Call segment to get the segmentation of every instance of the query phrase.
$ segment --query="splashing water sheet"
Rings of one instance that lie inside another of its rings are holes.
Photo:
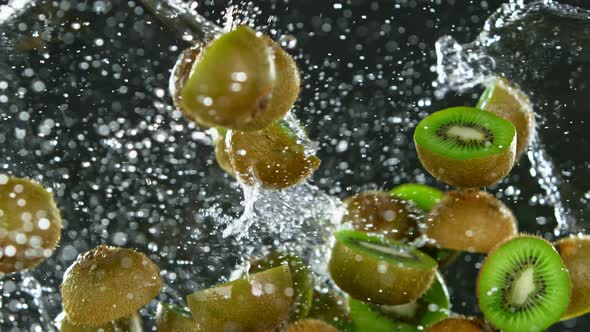
[[[342,199],[365,189],[387,189],[406,182],[426,183],[446,190],[420,167],[412,142],[413,129],[420,120],[436,110],[458,105],[474,105],[483,85],[500,74],[517,83],[532,99],[537,121],[536,135],[527,153],[504,181],[487,189],[515,210],[521,231],[539,234],[550,240],[566,234],[586,231],[589,218],[590,182],[589,142],[590,14],[582,2],[524,1],[405,1],[311,1],[157,1],[153,0],[35,1],[14,0],[0,6],[0,172],[35,179],[53,192],[63,216],[62,237],[57,251],[36,269],[0,278],[0,331],[56,331],[53,321],[62,310],[59,287],[66,269],[79,255],[102,243],[136,248],[148,255],[160,268],[165,287],[159,297],[141,310],[145,331],[152,331],[157,301],[181,303],[187,294],[236,277],[251,258],[274,250],[293,251],[308,262],[319,286],[328,279],[326,268],[332,232],[339,228],[343,211]],[[268,34],[295,57],[302,74],[301,96],[285,119],[309,154],[317,152],[323,164],[310,181],[278,192],[244,186],[220,170],[214,159],[212,133],[186,120],[170,100],[174,90],[173,68],[182,51],[197,42],[206,42],[242,23]],[[484,256],[464,253],[445,274],[455,312],[470,315],[480,314],[474,294],[476,273]],[[590,320],[584,317],[554,325],[550,331],[587,331]]]

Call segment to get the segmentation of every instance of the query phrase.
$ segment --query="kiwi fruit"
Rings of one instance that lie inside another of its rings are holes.
[[[141,316],[139,314],[135,313],[127,317],[121,318],[115,321],[111,321],[94,327],[85,325],[74,325],[68,318],[64,311],[55,319],[60,332],[143,332]]]
[[[275,329],[289,318],[293,301],[293,284],[289,267],[284,264],[274,268],[207,289],[198,291],[187,296],[187,302],[193,317],[203,331],[255,331],[266,332]]]
[[[478,318],[457,316],[458,317],[450,317],[439,322],[427,328],[425,332],[493,332],[493,329],[484,321]]]
[[[361,330],[369,330],[373,326],[382,326],[384,330],[414,332],[423,330],[424,328],[448,317],[450,304],[449,294],[441,274],[437,273],[434,281],[431,287],[416,301],[405,304],[392,306],[384,305],[376,305],[352,299],[350,301],[351,313],[355,326]]]
[[[34,267],[52,255],[60,239],[62,223],[60,213],[52,194],[39,184],[28,179],[2,175],[0,177],[0,275],[16,272]]]
[[[337,286],[354,298],[359,300],[377,304],[397,305],[415,301],[430,287],[434,279],[437,266],[436,261],[420,251],[402,243],[376,236],[372,236],[362,232],[344,230],[334,234],[336,240],[329,263],[328,268],[331,277]]]
[[[569,307],[561,319],[565,320],[577,317],[590,312],[590,236],[586,235],[574,235],[559,240],[554,244],[564,262],[570,276],[572,292]]]
[[[301,320],[294,323],[286,328],[283,332],[340,332],[331,325],[319,320],[311,319],[304,319],[306,320]]]
[[[189,310],[184,307],[167,303],[159,303],[158,306],[155,320],[157,331],[162,332],[190,332],[199,331],[199,327],[197,323],[193,318]]]
[[[343,218],[343,222],[350,222],[355,230],[372,233],[381,234],[388,238],[395,240],[411,240],[418,236],[417,218],[418,220],[417,212],[412,205],[403,200],[393,196],[387,192],[375,191],[366,191],[343,200],[346,206],[346,211]]]
[[[204,127],[214,127],[218,126],[241,131],[259,130],[281,119],[291,108],[299,94],[300,78],[298,69],[292,58],[268,37],[258,33],[246,26],[239,26],[235,30],[225,33],[207,45],[197,45],[181,56],[173,75],[174,79],[182,83],[171,83],[171,90],[177,105],[189,119]]]
[[[79,325],[97,326],[124,317],[129,316],[136,312],[159,294],[163,284],[158,267],[144,254],[132,249],[100,245],[94,249],[78,256],[77,260],[66,270],[61,287],[63,306],[70,322]]]
[[[570,281],[567,269],[562,259],[554,247],[543,239],[535,236],[521,235],[506,241],[490,252],[479,271],[477,283],[477,295],[480,308],[486,318],[493,326],[506,332],[528,331],[533,332],[542,331],[559,320],[566,311],[570,300]]]
[[[390,191],[391,194],[404,200],[412,202],[416,207],[426,212],[430,211],[440,200],[444,194],[443,192],[433,187],[422,184],[412,183],[400,185]]]
[[[455,187],[466,188],[477,188],[492,185],[503,179],[511,170],[515,160],[516,142],[516,131],[512,123],[492,113],[469,107],[455,107],[433,113],[424,119],[417,125],[414,135],[414,140],[419,159],[426,170],[437,179]]]
[[[288,266],[292,277],[293,285],[293,307],[290,316],[290,321],[295,321],[307,317],[312,304],[313,290],[314,285],[311,274],[306,264],[295,255],[286,253],[274,252],[262,258],[253,261],[250,265],[249,273],[251,274],[259,272],[283,265]]]
[[[342,331],[348,330],[348,328],[352,322],[347,299],[344,294],[331,289],[324,289],[322,290],[314,289],[313,296],[312,305],[308,314],[308,318],[318,319],[329,323]]]
[[[265,189],[283,189],[297,184],[310,177],[320,164],[320,160],[316,156],[308,154],[303,145],[299,144],[294,132],[284,124],[276,123],[260,131],[241,132],[237,131],[228,132],[229,138],[229,148],[228,153],[231,164],[239,180],[244,183],[251,186],[257,185]]]
[[[235,172],[232,166],[229,158],[227,145],[226,142],[226,136],[227,130],[224,128],[217,128],[217,136],[214,140],[216,161],[220,168],[230,175],[235,177]]]
[[[509,208],[490,194],[477,190],[469,189],[467,190],[451,191],[447,192],[441,201],[432,209],[427,218],[425,234],[439,247],[462,251],[487,253],[499,243],[517,234],[517,224],[516,219]]]
[[[505,78],[496,78],[486,89],[482,95],[476,107],[493,113],[509,121],[514,125],[517,134],[516,155],[516,161],[524,153],[533,135],[535,127],[535,118],[531,102],[527,96],[516,86],[512,84]]]

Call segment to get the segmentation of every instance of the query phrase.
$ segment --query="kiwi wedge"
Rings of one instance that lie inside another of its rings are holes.
[[[514,126],[517,133],[516,159],[517,161],[526,149],[532,137],[535,127],[535,118],[531,102],[527,96],[516,86],[512,84],[505,78],[496,78],[486,89],[482,95],[476,107],[493,113],[511,122]]]
[[[470,190],[451,191],[447,192],[441,201],[431,211],[427,217],[425,234],[439,247],[462,251],[487,253],[499,243],[517,234],[517,224],[516,219],[509,208],[490,194],[481,191],[469,189]]]
[[[314,285],[311,274],[306,264],[295,255],[286,253],[273,252],[263,258],[253,261],[250,265],[249,273],[251,274],[259,272],[283,265],[288,266],[292,277],[293,285],[293,307],[290,316],[290,321],[295,321],[307,317],[312,304],[313,290]]]
[[[297,184],[310,177],[320,164],[320,160],[316,156],[308,154],[304,146],[298,143],[297,138],[290,128],[280,123],[275,123],[260,131],[243,132],[235,131],[230,132],[228,156],[239,180],[250,186],[257,185],[265,189],[283,189]]]
[[[207,45],[194,46],[188,53],[182,55],[174,72],[175,79],[182,82],[171,82],[171,90],[177,105],[187,117],[204,127],[214,127],[218,126],[242,131],[259,130],[281,119],[291,108],[299,94],[300,76],[296,64],[290,56],[268,37],[256,32],[247,26],[239,26],[235,30],[225,33]]]
[[[359,301],[354,299],[350,299],[351,315],[357,329],[361,331],[370,330],[372,326],[380,326],[386,331],[394,331],[415,332],[424,330],[424,328],[448,317],[450,304],[449,294],[441,274],[437,273],[434,282],[427,292],[416,301],[405,304],[392,306],[384,305],[376,305]]]
[[[282,265],[277,267],[207,289],[195,292],[187,296],[187,302],[193,317],[203,331],[272,331],[288,319],[293,301],[293,284],[291,274],[288,266]]]
[[[552,245],[543,239],[533,236],[521,235],[505,242],[492,251],[485,260],[478,274],[477,287],[477,295],[480,307],[485,317],[493,326],[506,332],[528,331],[533,332],[542,331],[559,320],[566,311],[570,300],[570,282],[567,269],[559,254]]]
[[[572,235],[572,236],[558,240],[555,245],[569,272],[572,290],[571,299],[567,310],[560,320],[565,320],[577,317],[590,312],[590,236],[586,235]]]
[[[493,332],[493,330],[486,322],[482,320],[477,318],[457,316],[458,317],[450,317],[439,322],[433,325],[426,329],[426,332]]]
[[[94,249],[78,256],[77,260],[65,272],[61,288],[64,309],[70,322],[79,325],[97,326],[124,317],[132,315],[158,295],[163,285],[157,266],[144,254],[132,249],[100,245]]]
[[[407,184],[399,185],[390,191],[391,194],[404,200],[412,202],[416,207],[426,212],[430,211],[442,198],[444,194],[443,192],[433,187],[426,185],[414,183],[409,183]]]
[[[366,191],[343,200],[346,205],[346,211],[342,221],[351,223],[355,230],[371,233],[381,234],[390,239],[397,240],[411,240],[418,236],[418,230],[417,221],[419,212],[415,210],[411,204],[386,192],[376,191]]]
[[[322,291],[315,289],[314,288],[312,304],[308,317],[324,321],[334,326],[342,331],[347,331],[352,322],[348,305],[348,301],[344,295],[334,290]]]
[[[394,241],[356,231],[340,231],[334,234],[336,240],[329,263],[328,269],[333,280],[338,286],[352,297],[359,300],[377,304],[397,305],[415,301],[431,286],[436,273],[437,263],[433,259],[410,246]]]
[[[286,328],[283,332],[340,332],[331,325],[319,320],[309,319],[304,319],[306,320],[301,320],[294,323]]]
[[[2,175],[0,177],[0,245],[3,249],[0,253],[0,275],[16,272],[31,268],[39,264],[53,254],[61,235],[61,217],[52,194],[39,184],[28,179]]]
[[[168,303],[159,303],[158,306],[155,320],[157,331],[162,332],[186,332],[199,331],[199,327],[197,323],[193,318],[188,308],[181,306]]]
[[[128,317],[121,318],[115,321],[111,321],[94,327],[85,325],[75,325],[69,321],[64,311],[55,319],[60,332],[143,332],[141,316],[136,312]]]
[[[426,170],[437,179],[451,185],[462,188],[476,188],[488,186],[496,183],[503,179],[511,170],[515,160],[516,142],[516,131],[512,123],[492,113],[469,107],[455,107],[436,112],[425,118],[417,125],[414,135],[414,140],[419,159]]]

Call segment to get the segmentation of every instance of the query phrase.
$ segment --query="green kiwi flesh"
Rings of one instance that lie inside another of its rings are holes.
[[[493,326],[506,332],[530,331],[531,332],[542,331],[559,320],[567,309],[570,299],[570,282],[568,272],[563,261],[553,246],[541,238],[530,236],[522,235],[507,241],[499,246],[489,254],[479,272],[477,284],[477,294],[480,307],[485,317]]]
[[[199,331],[199,327],[197,323],[193,318],[188,308],[168,303],[159,303],[158,306],[156,316],[156,325],[157,331],[170,332]]]
[[[432,258],[416,249],[398,242],[356,231],[340,231],[334,234],[336,240],[328,266],[329,272],[334,282],[344,291],[356,299],[377,304],[383,304],[394,305],[407,303],[416,300],[430,287],[435,276],[437,264]]]
[[[455,107],[436,112],[425,118],[417,125],[414,135],[414,140],[419,159],[426,170],[437,179],[451,185],[462,188],[476,188],[488,186],[497,183],[507,175],[514,164],[516,147],[516,131],[512,123],[492,113],[469,107]]]
[[[274,252],[262,258],[251,263],[249,273],[251,274],[259,272],[283,265],[289,266],[293,282],[293,288],[294,292],[293,297],[294,304],[290,316],[290,321],[295,321],[307,317],[312,304],[313,292],[313,282],[311,274],[306,264],[294,254]]]
[[[590,312],[590,236],[586,235],[572,235],[572,236],[558,240],[555,245],[569,272],[571,282],[572,292],[571,300],[567,310],[561,319],[565,320],[577,317]]]
[[[187,302],[193,317],[203,331],[272,331],[288,319],[293,301],[293,284],[289,268],[284,265],[277,267],[207,289],[198,291],[187,296]]]

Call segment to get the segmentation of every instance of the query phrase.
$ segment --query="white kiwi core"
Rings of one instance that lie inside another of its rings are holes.
[[[447,135],[458,138],[464,141],[472,141],[470,140],[485,141],[486,139],[486,134],[476,129],[469,127],[461,126],[457,125],[453,125],[447,130]]]
[[[534,268],[530,267],[521,272],[521,273],[515,280],[510,295],[510,299],[513,304],[520,305],[524,304],[528,298],[536,289],[534,279]]]

